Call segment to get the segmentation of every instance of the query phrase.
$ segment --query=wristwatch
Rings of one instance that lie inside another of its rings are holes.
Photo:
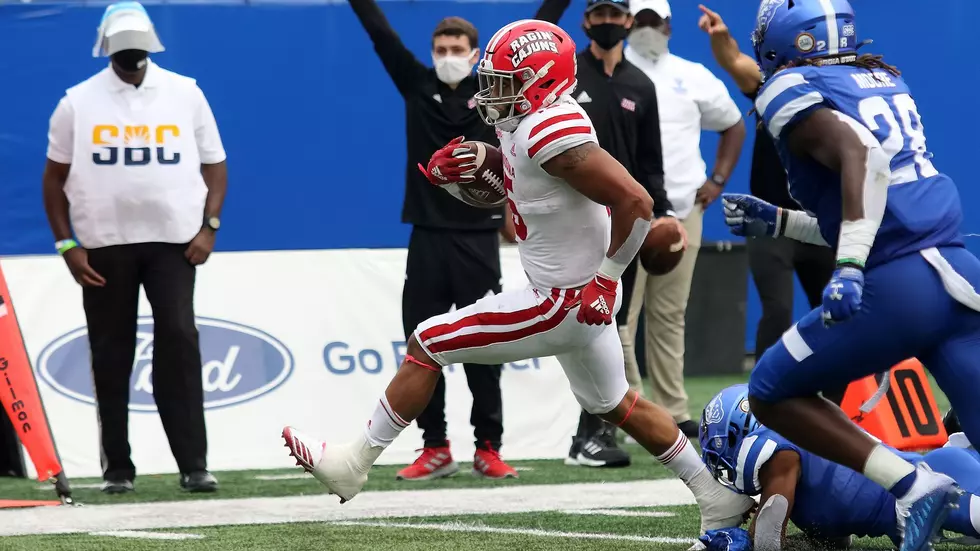
[[[216,216],[206,216],[204,220],[204,226],[214,231],[218,231],[220,227],[220,219]]]
[[[726,179],[720,175],[716,173],[711,176],[710,180],[714,183],[723,188],[726,184]]]

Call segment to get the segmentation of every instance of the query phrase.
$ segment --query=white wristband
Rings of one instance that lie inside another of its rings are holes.
[[[628,266],[629,265],[624,265],[613,260],[612,258],[606,257],[602,262],[597,272],[597,275],[613,281],[618,281],[622,276]]]
[[[779,210],[786,213],[785,222],[785,227],[781,228],[781,235],[805,243],[823,246],[828,246],[821,234],[817,219],[801,211],[786,209]]]
[[[875,239],[879,226],[874,220],[862,219],[854,221],[842,221],[837,250],[837,263],[845,262],[855,264],[864,267]]]

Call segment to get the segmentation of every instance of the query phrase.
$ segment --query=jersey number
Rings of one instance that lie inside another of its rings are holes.
[[[911,437],[909,423],[919,436],[931,436],[939,434],[939,423],[933,413],[921,379],[913,369],[894,369],[891,373],[893,385],[886,394],[888,403],[896,422],[897,427],[901,435],[906,438]],[[880,383],[883,375],[878,373],[876,380]],[[897,393],[901,395],[902,404],[900,405]]]
[[[875,96],[864,99],[858,105],[859,111],[864,123],[876,136],[891,162],[905,148],[907,140],[909,149],[913,151],[913,162],[892,168],[892,184],[906,183],[938,175],[931,162],[931,155],[927,150],[923,125],[914,100],[909,94],[898,94],[890,98],[891,104],[883,96]],[[879,118],[884,120],[886,128],[879,126]],[[882,140],[881,133],[886,134]]]
[[[504,172],[504,184],[507,195],[507,202],[509,206],[512,218],[515,228],[515,234],[520,241],[524,241],[527,239],[528,231],[527,227],[517,209],[515,203],[511,198],[513,191],[513,181],[505,168]]]

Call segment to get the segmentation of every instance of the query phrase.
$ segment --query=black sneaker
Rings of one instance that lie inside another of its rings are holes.
[[[699,424],[692,420],[689,420],[678,423],[678,427],[685,436],[689,438],[697,438],[699,435]]]
[[[578,465],[592,467],[604,467],[608,468],[629,466],[631,462],[629,454],[616,445],[616,427],[607,423],[603,423],[603,428],[596,434],[582,442],[580,451],[577,457]]]
[[[582,446],[582,438],[573,435],[572,444],[567,455],[564,460],[564,464],[567,466],[578,466],[579,463],[577,458]]]
[[[134,486],[132,480],[107,480],[102,483],[101,491],[107,494],[122,494],[134,491]]]
[[[952,408],[948,410],[943,419],[943,424],[946,431],[947,435],[962,431],[958,418],[958,417]]]
[[[206,471],[196,471],[185,474],[181,474],[180,481],[180,487],[190,492],[215,492],[218,488],[218,481],[212,474]]]

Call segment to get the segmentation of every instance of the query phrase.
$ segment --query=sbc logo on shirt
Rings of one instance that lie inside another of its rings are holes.
[[[97,165],[117,165],[120,161],[127,166],[139,166],[148,165],[154,160],[161,165],[174,165],[180,162],[181,156],[179,152],[166,150],[167,141],[180,137],[180,128],[176,125],[161,125],[155,126],[141,125],[120,127],[116,125],[97,125],[93,128],[92,141],[95,150],[92,155],[93,162]]]

